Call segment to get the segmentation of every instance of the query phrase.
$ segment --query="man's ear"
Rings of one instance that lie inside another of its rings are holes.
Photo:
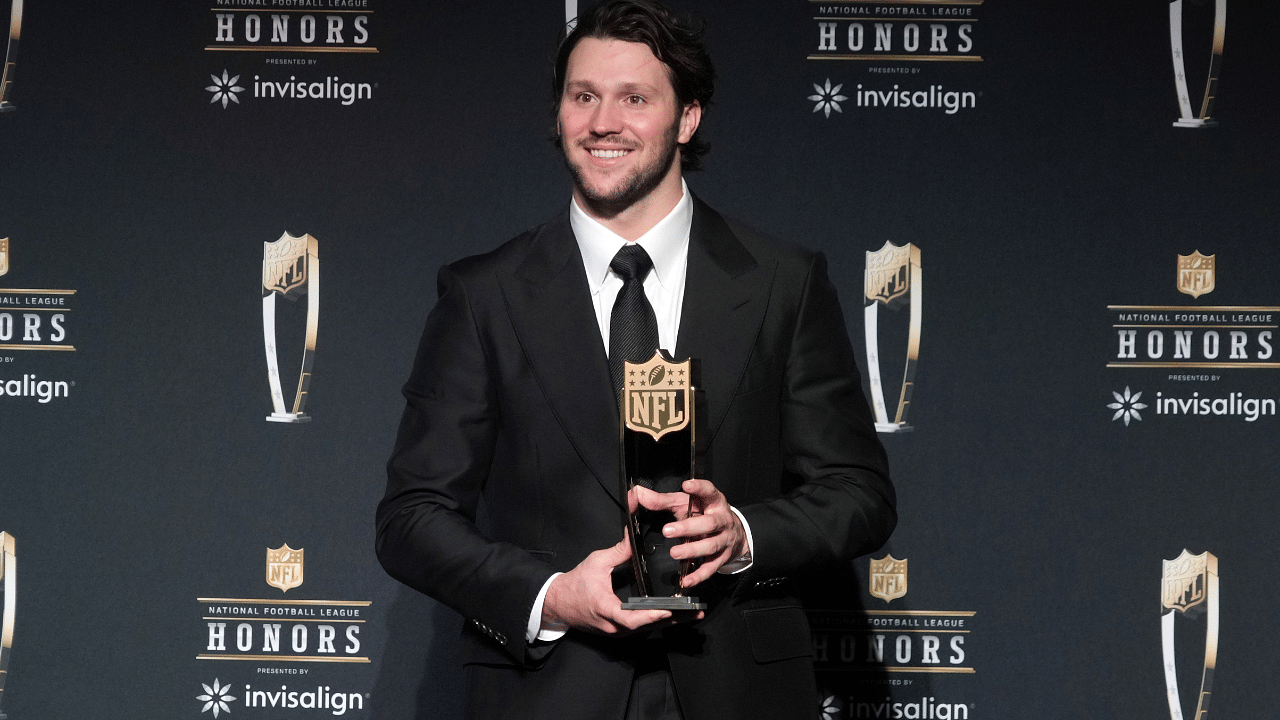
[[[683,144],[689,142],[698,128],[701,119],[702,109],[699,101],[695,100],[683,107],[681,114],[679,126],[678,143]]]

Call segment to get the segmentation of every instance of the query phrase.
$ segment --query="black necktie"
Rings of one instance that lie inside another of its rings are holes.
[[[633,243],[629,243],[620,249],[611,262],[609,267],[625,281],[617,296],[611,313],[609,347],[609,363],[611,376],[616,390],[624,387],[623,364],[625,360],[642,364],[650,359],[658,347],[659,339],[655,313],[646,296],[643,287],[644,279],[652,267],[652,261],[644,249]]]

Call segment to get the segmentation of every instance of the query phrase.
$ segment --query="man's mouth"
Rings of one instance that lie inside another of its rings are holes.
[[[594,157],[604,159],[611,159],[621,157],[631,152],[631,149],[589,149],[590,154]]]

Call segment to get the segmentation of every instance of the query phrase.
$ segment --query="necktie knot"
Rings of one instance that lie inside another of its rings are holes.
[[[659,344],[658,328],[655,313],[645,293],[643,281],[652,267],[652,260],[643,248],[633,243],[628,243],[619,250],[611,262],[610,267],[624,282],[619,290],[611,313],[609,347],[609,366],[615,389],[624,388],[624,361],[643,363],[652,357]]]
[[[626,282],[633,280],[643,281],[653,266],[652,260],[642,246],[634,243],[628,243],[619,250],[610,263],[610,268],[621,278]]]

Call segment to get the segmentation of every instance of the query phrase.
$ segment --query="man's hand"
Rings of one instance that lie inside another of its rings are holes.
[[[625,537],[617,545],[591,553],[575,569],[554,578],[544,599],[542,616],[544,628],[549,624],[566,626],[586,631],[604,634],[623,634],[668,620],[672,617],[672,612],[664,610],[623,610],[619,599],[613,592],[611,581],[611,570],[631,560],[630,538]],[[700,611],[697,618],[704,616]]]
[[[687,538],[686,542],[672,548],[671,555],[674,560],[700,560],[700,565],[683,579],[682,586],[688,588],[707,580],[724,564],[740,557],[746,550],[746,533],[739,518],[731,509],[725,497],[709,480],[691,479],[683,482],[681,493],[657,493],[638,486],[633,488],[635,494],[630,503],[634,512],[636,502],[651,510],[664,510],[672,512],[678,520],[663,527],[663,535],[669,538]]]

